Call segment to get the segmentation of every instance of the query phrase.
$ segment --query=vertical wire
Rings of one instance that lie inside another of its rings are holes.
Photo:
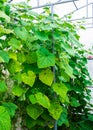
[[[53,35],[54,33],[54,29],[52,29],[52,50],[53,54],[55,51],[54,48],[55,50],[54,45],[54,39]],[[52,23],[53,23],[54,18],[53,14],[54,16],[54,7],[52,3],[51,6],[51,11]],[[54,79],[54,84],[56,81],[56,73],[55,66],[53,67]],[[55,121],[54,126],[54,130],[57,130],[57,121]],[[56,95],[53,96],[56,97]]]
[[[39,2],[40,4],[39,0],[37,0],[37,7],[39,7]]]
[[[88,0],[86,0],[86,16],[88,19]]]
[[[92,5],[92,28],[93,26],[93,3]]]
[[[57,121],[55,121],[54,126],[54,130],[57,130]]]
[[[54,55],[54,39],[53,35],[54,33],[54,29],[52,29],[52,51]],[[51,6],[51,14],[52,22],[53,24],[54,16],[53,17],[54,13],[53,7],[54,7],[52,3]],[[56,82],[56,81],[55,72],[56,74],[55,69],[55,65],[53,68],[54,78],[54,82]]]

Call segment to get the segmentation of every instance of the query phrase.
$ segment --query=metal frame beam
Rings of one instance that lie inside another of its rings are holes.
[[[71,14],[75,13],[75,12],[84,8],[86,8],[86,16],[83,18],[69,19],[71,20],[67,19],[67,17],[66,18],[66,21],[70,21],[68,22],[73,21],[71,22],[75,21],[86,20],[91,19],[91,24],[91,28],[93,28],[93,2],[89,3],[88,4],[88,0],[86,0],[86,4],[83,6],[65,15],[66,16],[70,15]],[[92,16],[90,18],[89,15],[89,6],[92,6]],[[64,17],[63,15],[62,20]],[[87,23],[85,24],[87,25]],[[86,29],[87,28],[88,28],[87,26]],[[89,27],[89,28],[90,28],[90,27]]]
[[[50,6],[53,5],[51,6],[62,4],[70,2],[79,1],[77,0],[64,0],[66,1],[61,0],[60,2],[60,0],[54,3],[52,3],[41,5],[34,7],[31,8],[31,10],[34,9],[42,8],[46,6],[52,7]]]

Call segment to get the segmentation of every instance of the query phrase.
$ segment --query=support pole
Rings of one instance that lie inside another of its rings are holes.
[[[54,128],[54,130],[57,130],[57,121],[55,121]]]
[[[37,7],[39,7],[39,2],[40,4],[39,0],[37,0]]]
[[[54,35],[54,29],[52,29],[52,51],[54,54],[54,43],[55,45],[54,40],[53,33]],[[53,13],[54,15],[54,10],[53,9],[54,5],[52,3],[51,6],[51,11],[52,23],[53,23],[54,18]],[[55,66],[53,67],[54,79],[54,84],[56,81],[56,73]],[[54,130],[57,130],[57,121],[55,121],[54,126]],[[54,94],[54,99],[56,96],[56,94]]]
[[[92,29],[93,27],[93,3],[92,5]]]
[[[86,16],[88,19],[88,0],[86,0]]]

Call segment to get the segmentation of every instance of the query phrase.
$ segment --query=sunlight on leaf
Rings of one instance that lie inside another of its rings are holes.
[[[26,84],[32,87],[35,81],[36,76],[34,72],[32,71],[28,71],[27,73],[23,73],[22,76],[22,81]]]
[[[42,80],[40,81],[49,86],[51,86],[52,82],[53,82],[54,76],[53,72],[49,69],[45,69],[47,70],[43,70],[39,75],[39,79]]]
[[[42,93],[40,92],[39,92],[35,94],[36,99],[38,103],[42,106],[46,108],[49,108],[50,106],[50,101],[48,97]]]

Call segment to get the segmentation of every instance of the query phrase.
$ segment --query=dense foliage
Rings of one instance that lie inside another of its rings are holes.
[[[0,130],[15,130],[20,127],[24,130],[36,130],[53,129],[55,120],[57,120],[58,125],[61,130],[93,130],[93,116],[90,112],[91,103],[89,103],[90,99],[90,91],[87,86],[91,85],[91,80],[86,66],[87,62],[86,55],[87,52],[83,49],[83,46],[79,42],[79,36],[76,31],[77,30],[77,26],[62,20],[55,13],[52,18],[50,10],[46,7],[43,12],[44,13],[38,14],[28,9],[31,7],[24,3],[13,5],[8,4],[5,0],[1,0],[0,3]]]

